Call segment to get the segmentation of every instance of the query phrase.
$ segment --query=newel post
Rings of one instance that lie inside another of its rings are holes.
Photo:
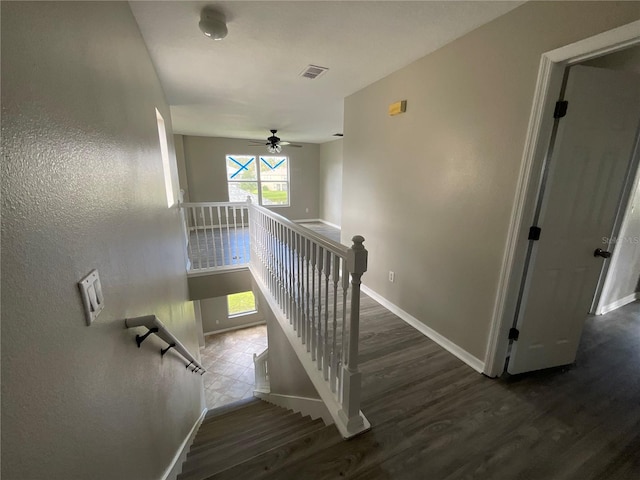
[[[351,306],[349,320],[349,339],[347,364],[343,368],[343,389],[342,408],[339,415],[346,424],[348,430],[354,432],[362,430],[364,421],[360,413],[361,379],[361,374],[358,368],[358,358],[360,298],[361,277],[367,270],[368,253],[363,244],[364,237],[357,235],[352,238],[353,244],[348,251],[346,260],[347,268],[351,276]]]

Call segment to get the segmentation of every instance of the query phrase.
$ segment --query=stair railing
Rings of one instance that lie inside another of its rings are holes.
[[[138,317],[125,319],[125,327],[130,328],[145,327],[148,331],[143,335],[136,334],[135,339],[139,349],[142,343],[151,335],[155,334],[168,345],[159,351],[162,357],[170,350],[173,349],[188,361],[186,368],[193,372],[202,374],[206,373],[206,369],[201,364],[177,338],[165,326],[155,315],[147,315]]]
[[[351,248],[329,240],[267,209],[249,202],[251,258],[250,268],[256,281],[275,314],[289,340],[344,437],[350,437],[369,429],[370,425],[360,410],[361,375],[358,365],[358,349],[361,275],[367,270],[367,253],[362,236],[354,236]]]
[[[201,202],[197,203],[180,203],[183,218],[187,237],[187,268],[189,272],[204,272],[230,269],[248,266],[250,253],[249,238],[249,219],[248,204],[244,202]]]
[[[266,349],[259,355],[253,354],[255,381],[255,391],[266,393],[270,393],[270,383],[268,367],[268,349]]]

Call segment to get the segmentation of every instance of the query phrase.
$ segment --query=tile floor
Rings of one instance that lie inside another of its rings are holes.
[[[203,365],[208,371],[204,376],[205,395],[208,409],[215,408],[253,395],[254,381],[253,353],[260,354],[267,348],[267,325],[260,325],[239,330],[213,335],[205,337],[205,347],[201,348],[201,356]]]

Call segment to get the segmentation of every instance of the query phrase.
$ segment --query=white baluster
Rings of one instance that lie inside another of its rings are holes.
[[[331,371],[330,384],[332,392],[336,392],[338,358],[337,345],[337,333],[338,323],[337,319],[338,311],[338,287],[339,277],[340,259],[337,255],[333,255],[332,275],[333,285],[333,313],[332,311],[333,319],[331,353],[330,360],[331,358]]]

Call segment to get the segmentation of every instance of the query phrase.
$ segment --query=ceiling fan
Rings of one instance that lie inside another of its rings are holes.
[[[289,142],[283,141],[278,137],[276,136],[277,130],[271,128],[270,132],[273,134],[267,138],[267,142],[252,141],[248,146],[267,146],[268,151],[271,153],[280,153],[283,146],[295,147],[299,149],[303,145],[293,144]]]

